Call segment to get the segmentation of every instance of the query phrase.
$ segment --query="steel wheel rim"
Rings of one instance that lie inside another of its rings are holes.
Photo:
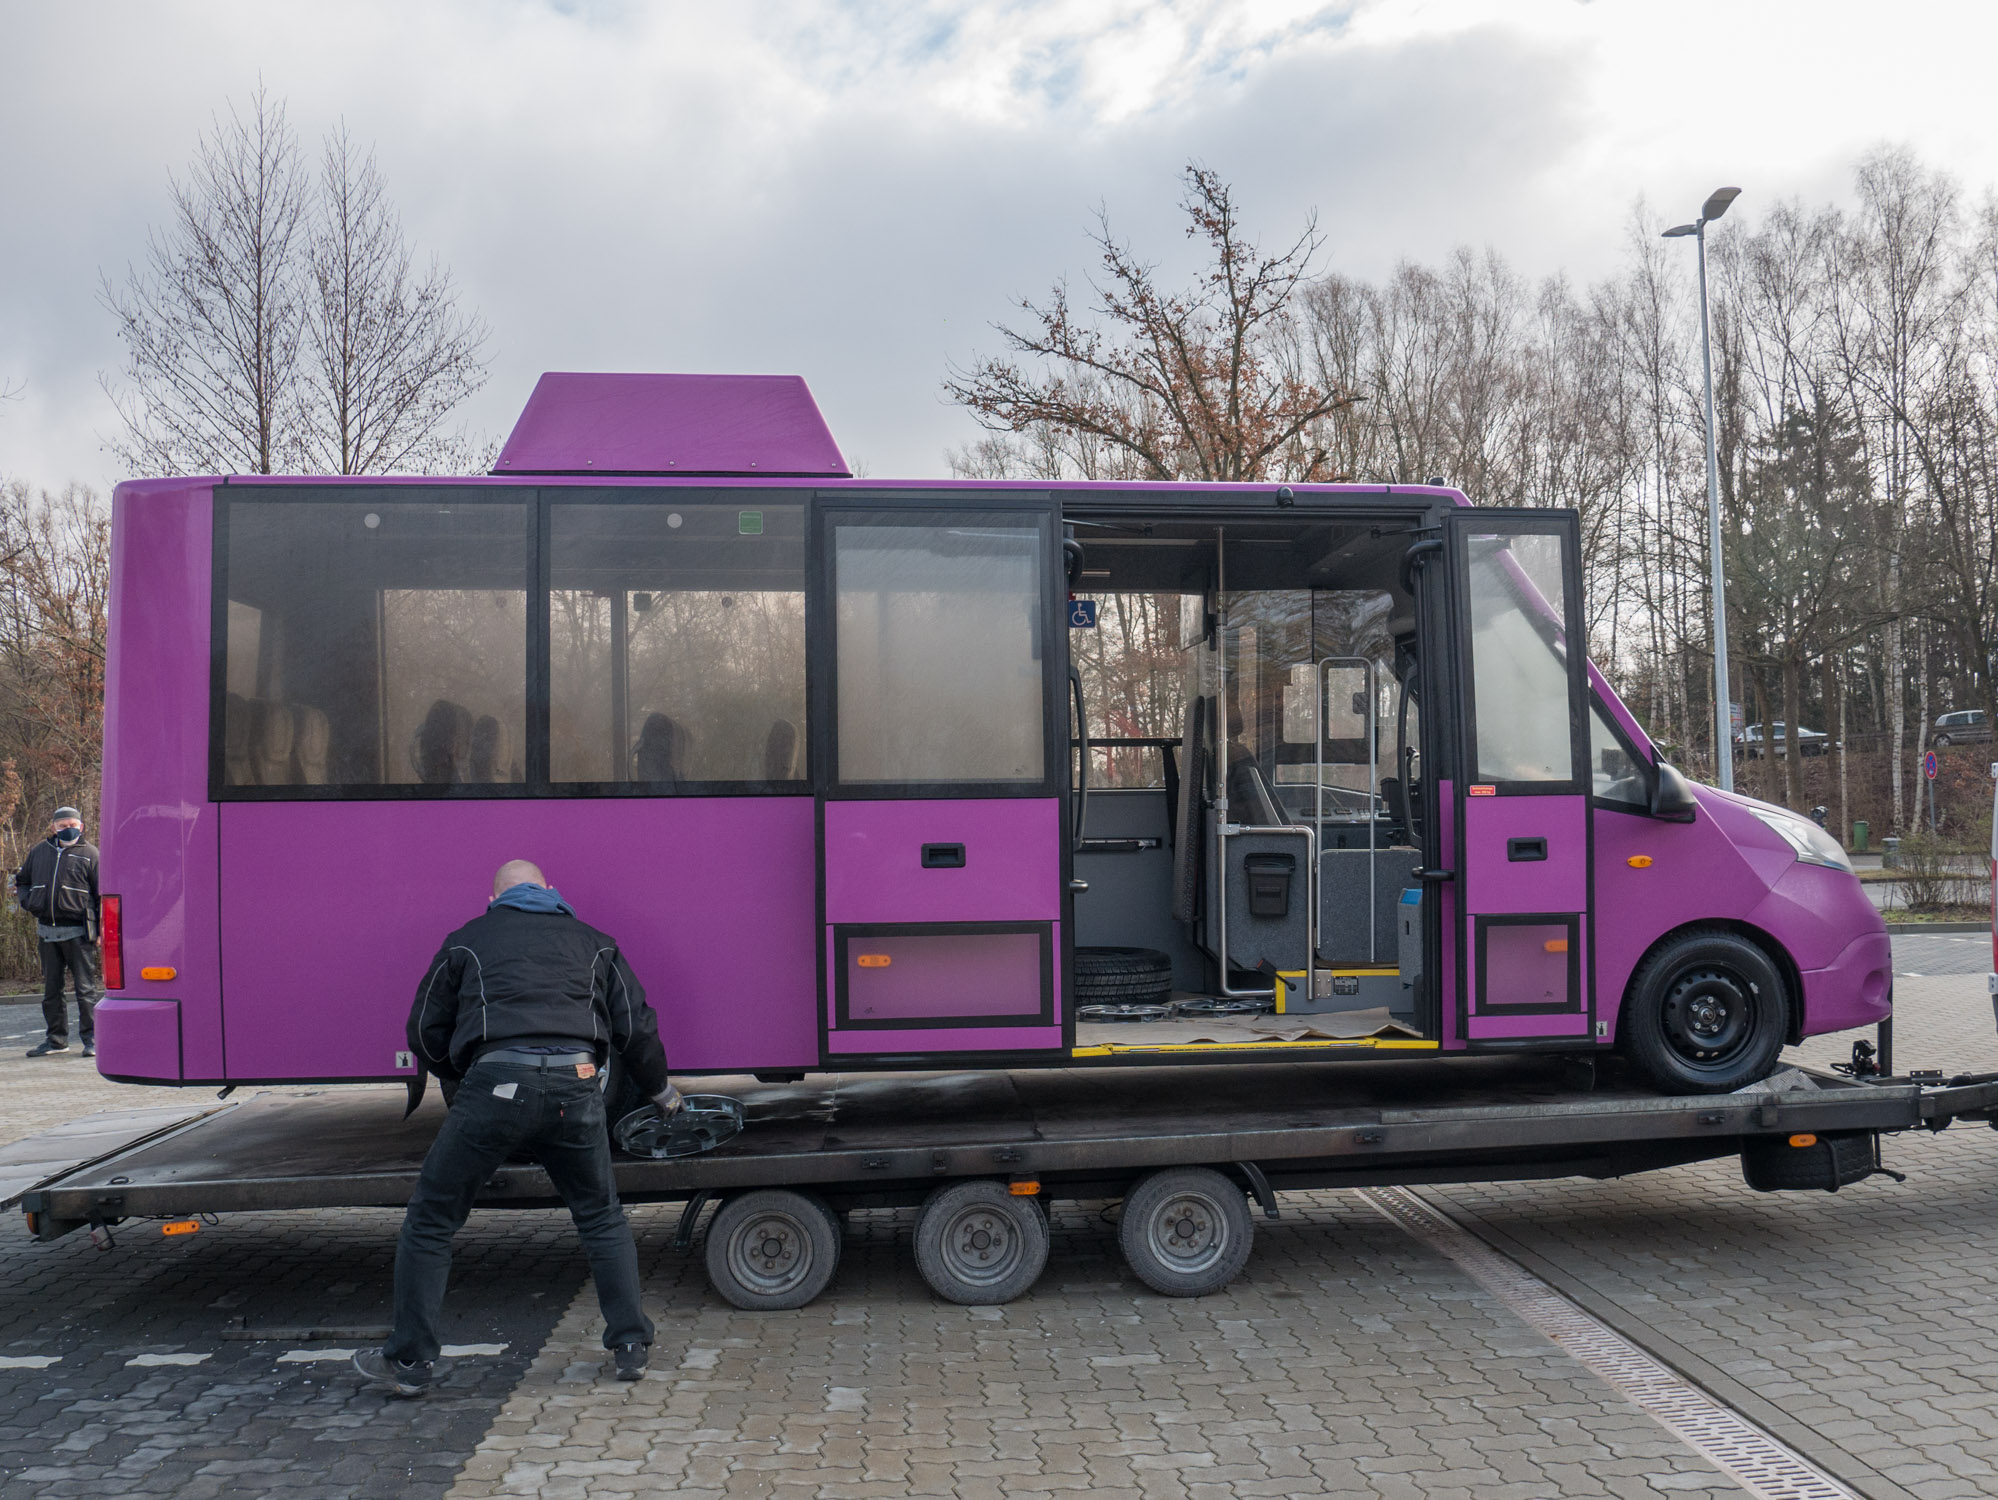
[[[1025,1238],[1009,1214],[988,1204],[974,1203],[959,1207],[941,1226],[938,1242],[942,1257],[955,1279],[968,1285],[986,1287],[1004,1283],[1017,1269],[1026,1255]]]
[[[795,1214],[771,1208],[756,1215],[737,1227],[727,1245],[727,1263],[732,1276],[741,1284],[760,1295],[771,1296],[787,1294],[806,1282],[812,1271],[813,1254],[809,1227]]]
[[[1229,1236],[1227,1220],[1220,1204],[1210,1195],[1196,1191],[1180,1191],[1153,1209],[1146,1226],[1148,1245],[1159,1262],[1179,1274],[1196,1274],[1210,1269],[1227,1255]]]
[[[1705,967],[1687,971],[1675,980],[1660,1009],[1665,1041],[1684,1062],[1703,1068],[1720,1068],[1733,1061],[1752,1043],[1760,998],[1755,986],[1731,970]]]

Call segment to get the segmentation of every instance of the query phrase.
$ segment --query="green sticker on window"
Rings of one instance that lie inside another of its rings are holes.
[[[741,511],[739,515],[739,535],[761,535],[764,529],[764,514],[760,511]]]

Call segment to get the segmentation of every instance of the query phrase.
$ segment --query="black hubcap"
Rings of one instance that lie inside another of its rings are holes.
[[[1706,1068],[1722,1067],[1733,1061],[1753,1040],[1759,997],[1753,985],[1729,969],[1701,967],[1679,975],[1668,992],[1661,1011],[1665,1038],[1675,1053],[1688,1062]]]

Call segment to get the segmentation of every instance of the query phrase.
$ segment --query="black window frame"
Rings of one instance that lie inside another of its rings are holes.
[[[1063,796],[1069,780],[1070,731],[1066,707],[1068,653],[1065,579],[1062,570],[1058,503],[1044,492],[962,490],[938,494],[822,492],[813,515],[811,548],[817,585],[816,600],[807,595],[810,715],[822,731],[813,735],[814,777],[828,801],[943,799],[1045,799]],[[833,528],[840,525],[949,526],[999,516],[1031,516],[1041,531],[1042,601],[1042,650],[1043,775],[1038,781],[842,782],[838,770],[837,585]]]
[[[800,505],[805,511],[805,561],[800,577],[807,612],[806,722],[798,727],[805,748],[814,744],[813,648],[815,495],[799,486],[718,487],[539,485],[509,481],[486,483],[274,483],[264,480],[222,480],[212,490],[210,678],[208,713],[208,801],[213,802],[365,802],[770,796],[811,798],[815,790],[810,756],[798,780],[558,783],[549,779],[550,597],[552,511],[558,504],[667,504],[687,508],[707,504],[747,509]],[[522,781],[454,784],[392,783],[233,785],[226,783],[226,735],[230,514],[234,504],[440,504],[516,505],[524,508],[526,530],[525,734]]]

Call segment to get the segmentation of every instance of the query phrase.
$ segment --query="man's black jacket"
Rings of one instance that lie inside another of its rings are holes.
[[[69,845],[58,845],[51,837],[36,843],[13,878],[18,905],[41,921],[53,926],[84,925],[95,935],[99,906],[98,849],[83,839]]]
[[[446,937],[416,994],[406,1029],[409,1041],[426,1069],[445,1079],[461,1078],[481,1050],[499,1043],[534,1044],[573,1041],[594,1045],[600,1065],[614,1048],[647,1096],[665,1089],[670,1078],[654,1012],[612,937],[566,914],[495,906]]]

